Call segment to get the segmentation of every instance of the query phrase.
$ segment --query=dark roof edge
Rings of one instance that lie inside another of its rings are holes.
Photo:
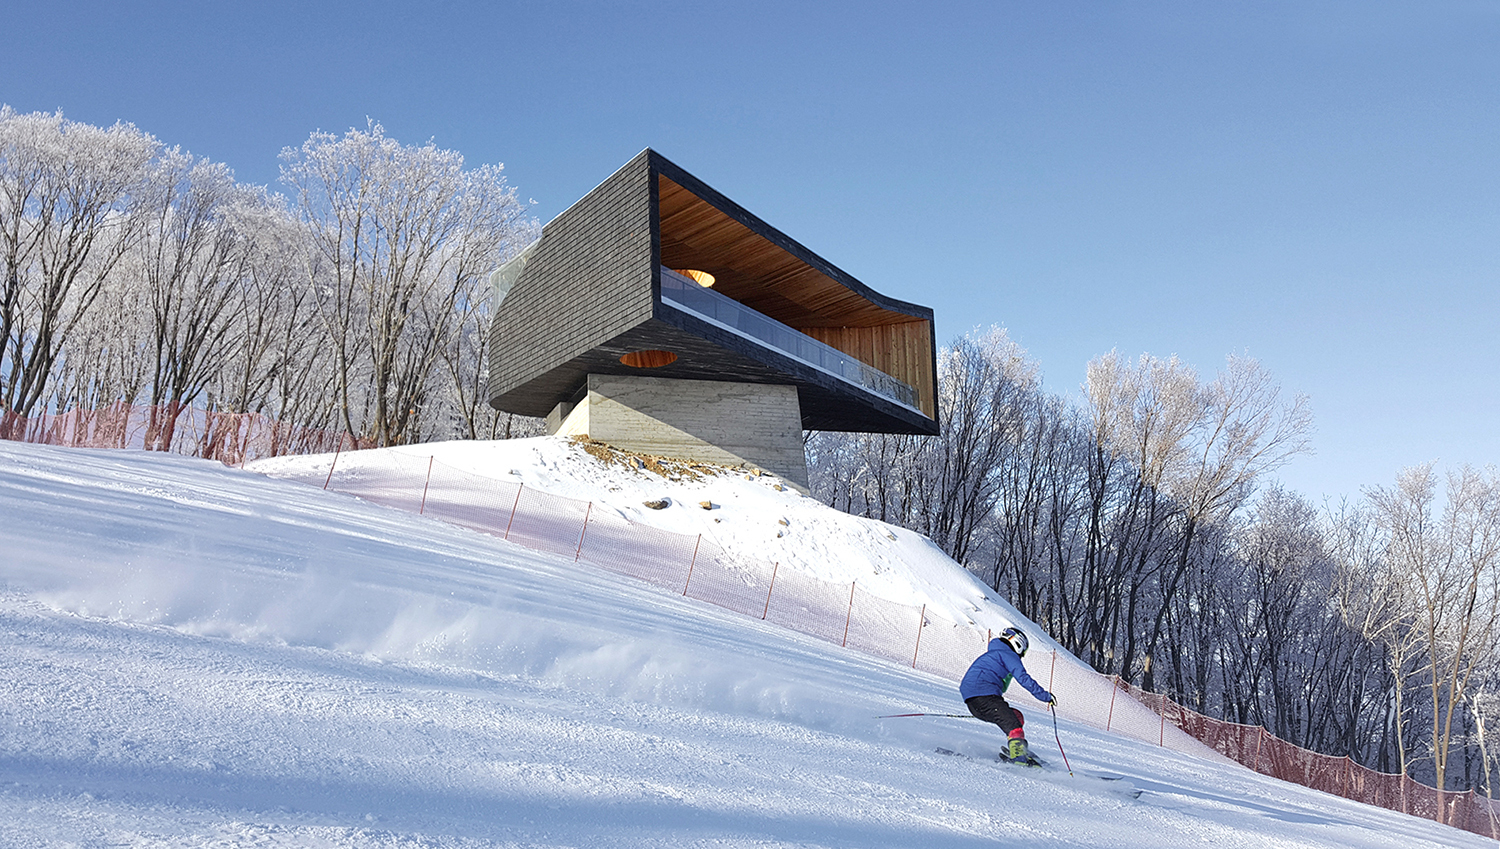
[[[826,276],[881,307],[890,311],[932,321],[935,317],[932,308],[891,298],[877,292],[795,240],[778,230],[649,147],[642,152],[649,157],[652,170],[667,177],[730,217],[793,255]]]

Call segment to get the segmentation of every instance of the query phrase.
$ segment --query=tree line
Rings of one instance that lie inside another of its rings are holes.
[[[365,444],[388,445],[458,437],[489,437],[529,425],[492,412],[483,397],[488,320],[487,274],[539,235],[539,226],[495,164],[465,169],[462,155],[436,146],[399,144],[374,122],[341,135],[319,132],[282,152],[281,181],[285,194],[237,182],[228,167],[168,146],[128,123],[103,128],[44,113],[22,114],[0,106],[0,408],[6,423],[43,413],[95,408],[118,401],[153,405],[173,414],[189,405],[222,412],[259,413],[288,423],[344,431]]]
[[[1168,695],[1202,714],[1265,728],[1288,742],[1451,789],[1488,789],[1483,776],[1495,774],[1495,715],[1500,712],[1500,473],[1465,467],[1441,476],[1430,464],[1406,470],[1390,485],[1369,488],[1358,501],[1318,505],[1276,483],[1273,472],[1307,448],[1312,421],[1306,398],[1286,396],[1256,360],[1232,355],[1210,380],[1176,358],[1103,356],[1090,361],[1080,400],[1070,401],[1042,389],[1038,368],[1002,329],[962,338],[939,353],[939,399],[943,433],[934,437],[820,432],[807,436],[813,494],[841,510],[894,523],[925,534],[1094,668]]]

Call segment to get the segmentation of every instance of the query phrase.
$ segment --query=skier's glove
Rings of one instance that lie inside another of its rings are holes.
[[[1055,709],[1057,704],[1057,700],[1055,694],[1049,692],[1048,697],[1047,704]]]

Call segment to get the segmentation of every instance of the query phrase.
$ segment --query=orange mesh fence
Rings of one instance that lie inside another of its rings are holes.
[[[337,431],[289,424],[261,414],[217,412],[176,405],[135,405],[119,402],[93,410],[75,410],[58,414],[38,414],[27,418],[8,411],[0,413],[0,439],[68,447],[157,450],[217,460],[229,465],[240,465],[250,460],[293,454],[322,453],[353,445],[353,439]]]
[[[921,611],[917,608],[875,596],[857,587],[848,622],[848,633],[844,645],[857,651],[903,663],[910,666],[915,664],[919,648],[917,641]]]
[[[589,503],[554,496],[532,488],[523,488],[508,532],[504,538],[535,550],[556,554],[577,560],[584,536],[584,524],[591,511]]]
[[[1214,719],[1192,711],[1181,711],[1173,720],[1183,731],[1229,758],[1252,768],[1260,750],[1265,732],[1260,726],[1243,725]]]
[[[855,583],[846,588],[770,564],[731,555],[709,537],[683,535],[635,523],[608,508],[469,473],[436,462],[390,452],[352,452],[335,461],[324,482],[327,487],[399,509],[423,513],[543,551],[644,580],[665,589],[955,681],[985,648],[991,633],[974,625],[952,622],[925,607],[907,605],[869,593]],[[1473,793],[1440,792],[1401,776],[1376,773],[1345,758],[1322,755],[1278,739],[1261,728],[1217,720],[1188,709],[1169,698],[1103,675],[1054,651],[1027,666],[1040,685],[1059,695],[1060,712],[1078,721],[1183,752],[1202,753],[1204,746],[1263,774],[1355,800],[1406,812],[1493,836],[1496,818],[1488,800]],[[1021,708],[1044,708],[1022,689],[1006,695]]]
[[[931,610],[885,599],[854,584],[836,585],[769,563],[732,555],[710,538],[679,534],[632,522],[609,508],[478,475],[407,453],[350,451],[358,445],[336,432],[287,426],[261,416],[116,405],[98,410],[24,419],[8,414],[0,416],[0,438],[66,446],[149,448],[218,459],[229,464],[290,453],[334,453],[327,470],[279,475],[500,537],[524,546],[646,581],[661,588],[954,681],[987,646],[991,633],[973,624],[953,622]],[[1260,773],[1362,802],[1408,813],[1500,839],[1500,812],[1485,796],[1432,789],[1403,776],[1378,773],[1342,757],[1322,755],[1280,740],[1261,728],[1211,718],[1054,652],[1034,652],[1027,668],[1040,685],[1059,696],[1058,713],[1084,723],[1183,752],[1202,754],[1205,747]],[[1006,696],[1022,709],[1045,710],[1020,687]]]
[[[1278,738],[1259,726],[1244,725],[1211,718],[1179,705],[1166,696],[1150,693],[1116,679],[1116,685],[1161,715],[1164,726],[1174,725],[1226,756],[1258,772],[1355,801],[1399,811],[1500,839],[1500,806],[1473,791],[1441,791],[1415,781],[1404,775],[1381,773],[1353,762],[1350,758],[1320,754]]]
[[[618,514],[606,509],[599,509],[590,516],[588,526],[583,536],[579,559],[605,569],[636,578],[664,588],[680,590],[686,585],[690,569],[694,568],[697,558],[712,556],[705,546],[701,552],[698,539],[632,523]]]
[[[507,528],[521,489],[519,484],[483,478],[440,463],[431,463],[424,496],[419,511],[425,515],[453,524],[488,533],[503,532]]]
[[[987,649],[988,633],[972,625],[955,623],[928,611],[921,633],[921,642],[915,654],[917,661],[916,666],[919,670],[953,680],[961,679],[974,659]]]
[[[794,571],[777,569],[775,580],[775,587],[769,595],[765,616],[766,621],[839,645],[846,645],[854,585],[834,585]]]
[[[413,459],[387,452],[365,455],[363,463],[352,467],[348,464],[338,469],[327,483],[327,488],[354,495],[364,500],[390,507],[415,513],[421,509],[423,471]]]
[[[648,581],[665,589],[955,681],[985,648],[991,634],[970,623],[955,623],[926,607],[914,607],[870,593],[856,583],[838,586],[771,563],[731,555],[711,538],[678,534],[631,522],[607,507],[553,495],[517,484],[466,473],[435,461],[391,452],[346,452],[334,458],[321,484],[383,504],[420,512],[547,552]],[[1157,707],[1149,710],[1122,688],[1077,661],[1048,656],[1044,686],[1062,695],[1064,714],[1090,724],[1189,753],[1204,754],[1203,745],[1179,730],[1178,720],[1166,721],[1167,701],[1150,694],[1139,694]],[[1018,705],[1040,711],[1043,707],[1023,691],[1013,694]]]
[[[724,553],[706,557],[693,564],[692,573],[685,583],[684,595],[746,615],[761,618],[768,604],[774,565],[755,562],[736,562]],[[700,549],[700,555],[708,553]]]

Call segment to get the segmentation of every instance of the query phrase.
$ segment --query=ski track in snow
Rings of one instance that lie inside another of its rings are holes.
[[[135,452],[76,451],[0,442],[0,846],[798,847],[1346,847],[1494,846],[1477,836],[1264,778],[1236,766],[1202,761],[1063,721],[1060,728],[1074,770],[1116,773],[1144,793],[1133,802],[1099,782],[994,763],[1001,733],[966,720],[873,718],[913,710],[962,711],[953,684],[626,579],[446,525],[309,487],[183,458]],[[900,578],[958,610],[984,593],[936,572]],[[1059,766],[1049,721],[1032,717],[1032,747]],[[852,533],[822,545],[824,554],[851,546]],[[936,754],[941,745],[971,759]]]

